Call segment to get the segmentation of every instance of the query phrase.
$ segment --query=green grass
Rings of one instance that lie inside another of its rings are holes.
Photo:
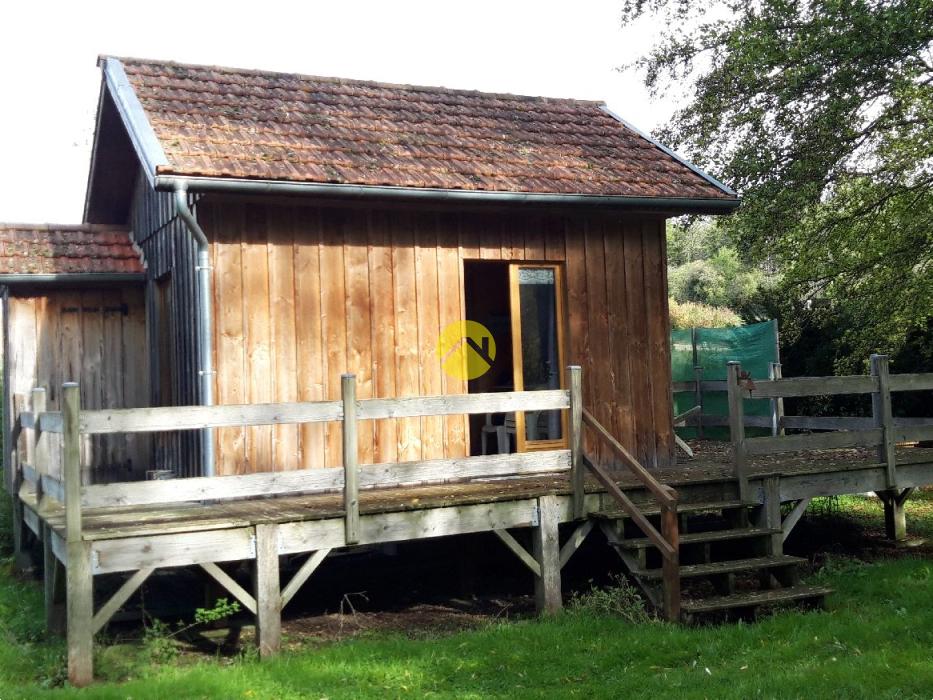
[[[548,697],[614,698],[619,697],[728,698],[931,697],[933,690],[933,560],[901,551],[898,556],[867,562],[841,556],[831,557],[816,579],[835,588],[827,613],[780,612],[756,624],[686,629],[656,622],[630,623],[618,619],[571,613],[552,620],[494,624],[478,630],[419,640],[384,634],[319,645],[290,640],[293,650],[262,664],[249,654],[233,659],[197,658],[187,654],[168,664],[151,664],[144,648],[132,645],[100,647],[97,666],[103,680],[85,691],[53,686],[62,679],[63,645],[46,639],[42,633],[41,597],[37,584],[16,581],[6,563],[0,571],[0,698],[71,697],[128,698],[289,698],[428,697],[451,698]],[[847,499],[834,503],[870,531],[880,527],[880,509],[868,499]],[[933,531],[933,500],[928,492],[911,506],[914,530]]]

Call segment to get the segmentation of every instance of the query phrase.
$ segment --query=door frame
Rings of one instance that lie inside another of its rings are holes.
[[[564,370],[566,359],[566,342],[565,329],[567,322],[564,303],[564,285],[563,262],[519,262],[509,261],[509,287],[512,346],[513,378],[514,392],[524,391],[520,301],[518,273],[520,268],[552,269],[555,274],[555,303],[559,389],[566,389],[566,378]],[[568,435],[569,424],[566,410],[561,410],[561,439],[527,441],[526,436],[525,411],[515,411],[515,420],[516,452],[526,452],[565,449],[569,446]]]

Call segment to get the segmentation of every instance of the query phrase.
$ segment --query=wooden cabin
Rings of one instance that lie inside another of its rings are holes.
[[[601,103],[377,83],[105,57],[85,213],[87,224],[124,226],[142,255],[145,283],[149,399],[152,405],[229,404],[339,399],[341,374],[356,374],[359,399],[562,387],[567,364],[583,365],[584,403],[644,464],[655,468],[674,464],[665,241],[665,219],[687,213],[726,213],[739,205],[734,192],[627,124]],[[566,428],[557,412],[400,420],[360,426],[360,463],[378,463],[550,448],[567,440]],[[153,467],[181,475],[230,474],[339,465],[340,427],[311,424],[166,434],[156,441]],[[465,367],[472,349],[460,329],[464,320],[482,324],[475,346],[496,348],[483,373],[471,378]]]
[[[8,446],[12,416],[25,406],[33,387],[47,387],[47,410],[60,410],[60,388],[64,381],[79,381],[82,404],[100,409],[149,406],[145,302],[145,272],[139,252],[133,244],[125,226],[80,225],[74,226],[0,224],[0,294],[2,298],[2,341],[4,444]],[[83,441],[81,458],[83,470],[101,480],[115,481],[143,479],[151,459],[148,441],[120,436]],[[52,450],[52,473],[61,476],[57,450]]]

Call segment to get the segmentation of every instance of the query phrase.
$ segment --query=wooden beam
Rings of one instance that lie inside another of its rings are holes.
[[[560,561],[558,530],[560,515],[557,496],[543,496],[538,499],[539,523],[532,531],[533,553],[541,572],[535,579],[535,592],[536,606],[539,613],[552,614],[559,612],[562,607]]]
[[[582,544],[594,527],[594,520],[587,520],[576,528],[569,539],[563,545],[560,550],[559,559],[559,565],[562,570],[569,560]]]
[[[739,499],[745,501],[749,496],[747,468],[747,450],[744,429],[744,417],[743,392],[740,384],[741,366],[739,362],[729,361],[727,365],[728,398],[730,437],[732,444],[732,457],[734,473],[738,485]]]
[[[783,422],[784,416],[784,399],[780,397],[771,398],[771,420],[772,436],[782,436],[786,433]],[[769,365],[769,379],[774,381],[782,379],[782,366],[780,362],[771,362]]]
[[[357,410],[355,375],[345,373],[341,378],[341,386],[343,410],[342,435],[343,468],[344,476],[345,542],[350,545],[359,542],[360,533],[359,514],[359,488]]]
[[[256,607],[256,640],[260,657],[268,657],[278,652],[281,647],[281,619],[282,597],[280,591],[280,580],[277,526],[272,524],[259,524],[255,526],[256,534],[256,556],[254,574],[254,583]]]
[[[573,515],[576,520],[586,517],[584,506],[585,494],[585,468],[582,460],[583,448],[583,430],[582,415],[583,407],[582,384],[582,368],[578,366],[569,366],[568,371],[568,381],[570,397],[570,407],[569,428],[570,432],[571,480],[573,492]]]
[[[332,550],[329,548],[324,548],[311,553],[311,554],[306,560],[284,588],[281,593],[281,608],[285,607]]]
[[[870,358],[871,375],[877,384],[877,388],[872,394],[872,415],[876,425],[882,432],[878,454],[879,460],[885,464],[887,485],[888,489],[896,489],[897,483],[894,426],[889,381],[889,368],[888,357],[884,355],[873,354]]]
[[[539,564],[533,556],[505,529],[496,529],[492,531],[532,572],[535,576],[540,577],[541,573],[541,569]]]
[[[662,506],[661,515],[661,533],[673,554],[664,556],[662,560],[662,590],[664,614],[666,620],[670,622],[679,622],[681,613],[681,598],[679,552],[679,527],[677,511],[676,506]]]
[[[113,616],[155,570],[151,568],[144,568],[135,572],[94,615],[92,621],[92,634],[99,632]]]
[[[889,387],[891,391],[926,391],[933,390],[933,373],[906,373],[902,374],[894,374],[889,376]]]
[[[781,538],[783,543],[787,539],[798,522],[805,512],[812,499],[811,497],[806,497],[799,500],[794,507],[783,520],[781,527],[782,531]]]
[[[342,491],[344,483],[343,467],[333,467],[212,477],[200,477],[84,486],[81,502],[85,508],[94,508],[208,500],[214,501],[232,498]],[[472,478],[553,473],[570,469],[570,450],[564,450],[478,456],[410,462],[366,465],[359,469],[359,487],[363,489],[405,485],[464,481]]]
[[[459,394],[383,399],[368,399],[360,401],[358,417],[362,420],[375,419],[464,414],[505,413],[520,411],[534,411],[569,409],[570,404],[569,391],[560,389],[550,390],[464,394]]]
[[[745,454],[750,455],[765,455],[796,451],[876,446],[882,443],[883,437],[883,429],[877,428],[868,430],[828,432],[774,437],[770,436],[745,439]]]
[[[221,568],[216,564],[212,562],[203,562],[199,564],[203,570],[207,573],[242,604],[246,609],[255,615],[257,612],[257,606],[255,598],[251,595]]]
[[[869,394],[877,390],[877,378],[870,376],[855,375],[851,376],[800,377],[755,381],[753,387],[745,391],[747,398],[783,398],[826,395]]]
[[[46,629],[51,634],[61,636],[65,633],[65,625],[64,606],[66,597],[65,586],[65,571],[63,565],[55,555],[52,542],[53,534],[49,525],[43,523],[41,528],[43,548],[43,574]]]
[[[62,388],[63,422],[63,473],[65,484],[65,523],[67,550],[66,586],[67,590],[66,614],[67,618],[68,676],[72,684],[79,687],[89,684],[93,678],[93,635],[92,628],[93,606],[93,580],[90,544],[82,540],[80,437],[78,428],[80,417],[80,399],[79,388],[76,383],[65,383]]]
[[[675,433],[675,442],[690,458],[694,458],[694,452],[686,442],[677,435]]]

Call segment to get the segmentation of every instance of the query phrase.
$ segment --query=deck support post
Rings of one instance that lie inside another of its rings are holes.
[[[679,552],[679,527],[676,503],[671,506],[661,505],[661,534],[674,551],[671,556],[662,556],[662,584],[663,610],[665,619],[670,622],[679,622],[681,615],[681,602]]]
[[[254,595],[256,603],[256,640],[260,657],[267,657],[279,652],[281,645],[281,619],[282,599],[280,589],[279,554],[278,549],[278,527],[273,524],[257,524],[255,528],[256,550],[254,585]]]
[[[702,387],[702,383],[703,369],[701,365],[696,364],[696,356],[694,359],[694,381],[695,385],[694,396],[694,405],[700,408],[697,414],[696,427],[696,435],[698,439],[704,439],[703,416],[703,408],[704,401]]]
[[[740,500],[744,501],[748,500],[749,490],[744,425],[744,409],[740,382],[741,370],[741,364],[736,361],[729,361],[727,365],[727,381],[730,435],[732,445],[734,474],[738,484],[738,495]]]
[[[541,572],[535,579],[535,597],[537,611],[542,614],[554,614],[560,612],[562,605],[560,559],[560,551],[558,535],[559,509],[557,496],[549,495],[538,498],[539,523],[533,530],[533,554]]]
[[[82,540],[80,439],[79,428],[80,400],[78,383],[68,382],[62,388],[63,448],[63,467],[65,506],[65,523],[67,552],[66,579],[67,598],[66,602],[68,674],[69,680],[75,686],[85,686],[93,680],[93,634],[92,630],[93,608],[93,579],[90,542]]]
[[[877,492],[878,497],[882,500],[884,508],[884,516],[886,537],[894,541],[903,541],[907,539],[906,513],[904,505],[914,489],[909,488],[902,491],[892,490]]]
[[[876,427],[882,428],[882,442],[878,450],[879,461],[884,463],[886,471],[886,485],[889,490],[897,489],[895,443],[894,426],[889,379],[888,355],[872,354],[870,358],[871,376],[878,378],[878,389],[872,395],[872,413]]]
[[[46,627],[48,633],[61,637],[65,631],[65,569],[54,553],[51,540],[52,534],[51,527],[42,522],[41,526],[43,550],[43,574]]]
[[[784,537],[782,529],[782,523],[780,489],[780,477],[776,475],[768,475],[763,478],[763,504],[756,524],[760,527],[776,530],[768,539],[768,555],[783,555],[783,547]]]
[[[585,497],[585,471],[582,459],[583,437],[582,411],[583,407],[582,388],[582,370],[580,366],[570,365],[568,369],[568,380],[570,404],[569,413],[569,445],[571,453],[571,481],[573,492],[573,516],[575,520],[582,519],[586,516],[584,503]]]
[[[360,537],[359,493],[357,418],[356,389],[355,374],[342,374],[341,379],[341,387],[343,407],[342,434],[342,442],[344,477],[345,539],[347,545],[358,544]]]

